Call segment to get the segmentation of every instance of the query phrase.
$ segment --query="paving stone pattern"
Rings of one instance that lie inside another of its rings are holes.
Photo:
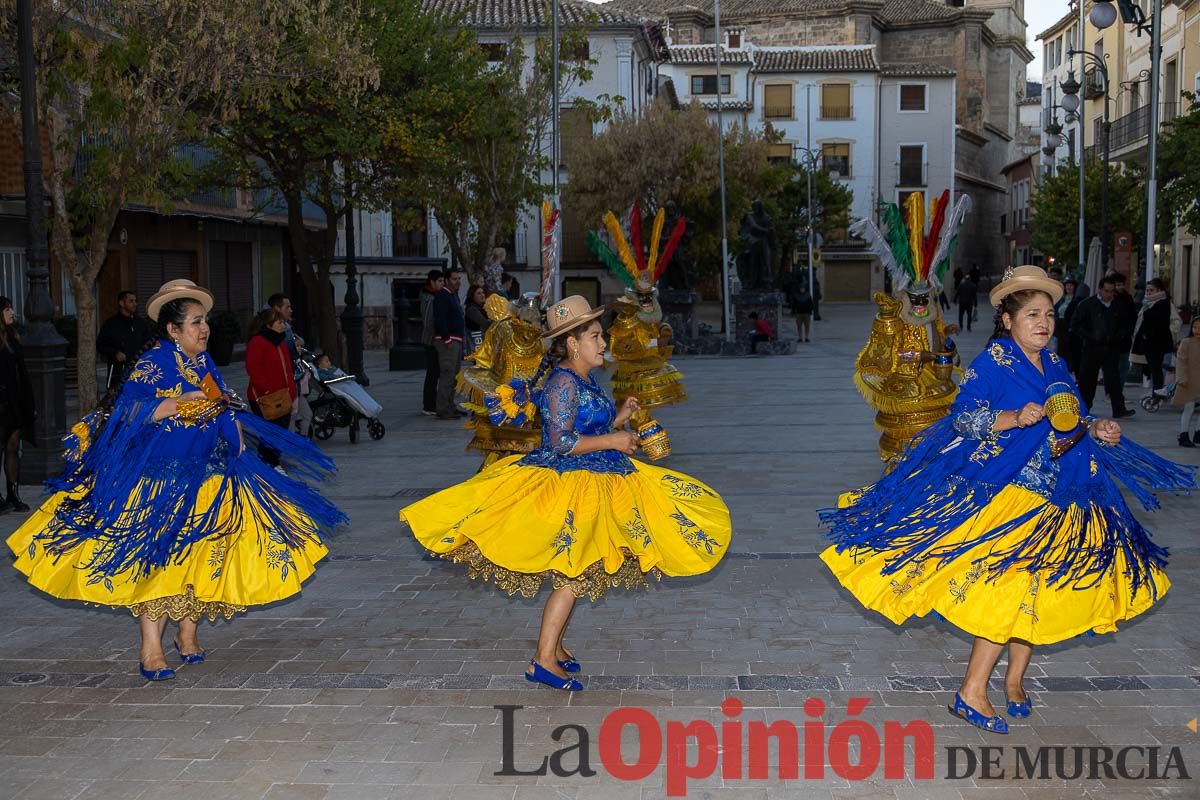
[[[869,722],[927,720],[936,730],[938,780],[845,780],[827,771],[824,780],[693,780],[689,796],[711,798],[1022,798],[1199,797],[1194,781],[944,780],[944,748],[954,745],[1179,745],[1191,774],[1200,773],[1200,738],[1185,726],[1200,713],[1200,634],[1196,633],[1200,498],[1164,497],[1161,512],[1142,516],[1172,553],[1170,594],[1154,609],[1113,636],[1079,639],[1035,651],[1028,684],[1035,711],[1006,738],[988,737],[949,716],[945,709],[965,667],[971,640],[943,623],[921,620],[900,629],[855,604],[816,559],[822,547],[815,510],[878,475],[871,414],[851,385],[852,360],[866,335],[872,309],[865,305],[829,305],[811,343],[792,356],[678,359],[692,400],[658,415],[673,437],[672,466],[702,478],[725,495],[736,529],[729,555],[713,573],[578,607],[568,642],[584,663],[587,691],[572,696],[529,684],[521,678],[539,623],[540,605],[466,581],[462,569],[425,555],[396,520],[403,504],[471,475],[479,463],[461,426],[419,415],[420,374],[390,373],[377,353],[368,358],[373,394],[385,405],[386,439],[350,445],[343,430],[325,445],[342,470],[327,490],[354,520],[332,543],[333,554],[298,598],[200,630],[209,662],[181,668],[175,681],[149,685],[137,675],[137,626],[127,614],[54,601],[30,589],[12,568],[0,573],[0,798],[183,799],[456,798],[646,800],[666,795],[663,767],[638,783],[608,777],[500,776],[501,718],[495,705],[518,705],[514,751],[518,766],[535,764],[559,747],[551,733],[566,723],[586,726],[592,734],[592,767],[599,767],[595,739],[603,717],[618,705],[647,707],[663,721],[723,720],[722,699],[741,699],[743,721],[806,720],[805,699],[823,699],[829,729],[845,718],[849,698],[866,697]],[[1179,460],[1198,463],[1197,452],[1175,448],[1177,414],[1167,410],[1130,419],[1125,429],[1139,441]],[[977,353],[985,341],[979,332],[960,337],[965,353]],[[5,534],[20,522],[9,514],[0,521]]]

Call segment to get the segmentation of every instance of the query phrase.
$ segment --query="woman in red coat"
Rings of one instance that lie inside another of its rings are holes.
[[[247,342],[245,367],[249,377],[248,398],[255,414],[283,428],[288,428],[297,394],[290,354],[285,341],[285,320],[276,308],[268,308],[258,314],[253,324],[258,330]],[[260,448],[259,455],[268,464],[279,470],[279,453],[269,448]]]

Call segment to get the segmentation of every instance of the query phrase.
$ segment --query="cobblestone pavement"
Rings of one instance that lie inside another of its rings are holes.
[[[691,798],[833,797],[862,798],[1135,798],[1200,796],[1191,780],[1013,780],[1013,746],[1153,745],[1178,746],[1190,775],[1200,772],[1200,737],[1186,727],[1200,712],[1200,635],[1196,633],[1199,499],[1166,497],[1161,512],[1143,518],[1172,551],[1172,591],[1155,609],[1114,636],[1085,638],[1035,650],[1029,688],[1036,708],[1007,738],[986,737],[945,712],[968,656],[969,638],[941,623],[923,620],[899,629],[853,602],[815,558],[822,546],[814,509],[878,475],[871,415],[850,384],[852,359],[866,336],[870,307],[830,305],[812,343],[790,358],[679,359],[692,400],[659,415],[673,436],[672,465],[712,483],[731,505],[736,533],[728,556],[714,573],[579,607],[568,641],[585,665],[588,690],[575,696],[528,685],[521,677],[539,622],[539,605],[466,581],[461,568],[425,557],[397,520],[397,510],[414,498],[469,476],[479,464],[461,427],[418,415],[419,374],[386,372],[382,359],[370,359],[373,394],[386,406],[387,437],[351,446],[342,430],[327,446],[342,470],[328,491],[354,519],[301,597],[201,630],[210,661],[181,669],[175,681],[148,685],[136,675],[137,629],[128,615],[56,602],[30,589],[13,569],[0,570],[0,796],[24,798],[204,798],[500,798],[504,800],[658,798],[668,791],[662,765],[641,782],[618,781],[601,768],[597,742],[601,719],[617,705],[646,707],[661,720],[721,722],[721,700],[734,696],[744,704],[741,721],[810,720],[803,702],[816,697],[827,703],[827,740],[853,696],[870,699],[861,717],[870,722],[928,720],[936,732],[936,780],[886,780],[881,767],[866,781],[846,781],[827,769],[823,779],[787,781],[710,777],[689,782]],[[514,764],[525,771],[578,736],[551,737],[560,724],[581,725],[590,732],[592,777],[501,776],[501,704],[525,706],[514,717]],[[946,780],[946,747],[1005,745],[1006,780]],[[1165,411],[1129,420],[1127,432],[1168,455],[1197,463],[1197,452],[1174,447],[1176,414]],[[980,333],[962,337],[963,350],[972,356],[984,342]],[[5,534],[19,522],[10,514],[0,519]]]

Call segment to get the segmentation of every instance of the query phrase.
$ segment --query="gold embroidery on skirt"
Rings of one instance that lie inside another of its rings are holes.
[[[135,618],[146,614],[152,621],[167,616],[174,622],[186,618],[198,621],[203,617],[214,623],[219,615],[229,620],[236,614],[245,612],[247,607],[218,601],[200,601],[195,597],[193,585],[188,585],[184,594],[169,596],[130,605],[129,610]]]
[[[603,562],[595,562],[580,575],[572,578],[554,570],[532,573],[516,572],[494,564],[483,555],[475,543],[468,543],[448,553],[435,555],[468,566],[468,578],[490,581],[509,595],[519,594],[527,598],[536,598],[544,581],[549,580],[554,588],[569,588],[577,598],[587,597],[591,601],[599,600],[610,588],[640,589],[649,588],[648,576],[661,581],[661,572],[656,568],[643,573],[636,557],[624,548],[625,560],[615,573],[605,572]]]

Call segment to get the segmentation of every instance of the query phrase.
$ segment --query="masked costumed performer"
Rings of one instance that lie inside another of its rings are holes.
[[[111,406],[101,408],[76,425],[67,439],[67,470],[47,484],[54,492],[8,540],[19,568],[34,586],[57,598],[128,609],[139,620],[142,638],[139,671],[150,681],[175,677],[163,654],[162,636],[168,617],[180,625],[173,647],[185,664],[206,660],[196,636],[200,618],[230,617],[248,607],[271,603],[296,594],[326,552],[321,533],[346,520],[339,510],[302,482],[275,472],[256,455],[256,444],[280,451],[292,474],[316,478],[332,470],[334,464],[305,440],[250,413],[226,387],[206,350],[212,295],[188,280],[166,283],[148,302],[147,315],[159,325],[161,338],[140,356]]]
[[[932,204],[932,221],[926,234],[922,193],[913,193],[906,202],[904,212],[895,204],[887,204],[882,211],[883,234],[869,219],[856,222],[850,231],[866,241],[892,278],[893,296],[878,292],[874,299],[879,308],[867,343],[855,362],[855,384],[875,412],[881,458],[886,460],[895,456],[919,430],[945,416],[955,398],[957,353],[949,337],[958,329],[943,322],[936,299],[957,240],[957,233],[970,207],[970,198],[964,195],[951,210],[947,191]]]
[[[610,587],[645,587],[647,575],[689,576],[712,570],[727,550],[732,530],[728,509],[714,490],[688,476],[629,459],[639,442],[633,433],[620,430],[639,406],[632,397],[618,409],[590,373],[602,365],[606,347],[599,319],[602,309],[592,310],[584,298],[572,295],[547,311],[550,353],[532,382],[503,386],[488,400],[497,418],[520,422],[539,406],[542,420],[541,446],[528,455],[504,458],[471,479],[405,508],[400,514],[421,544],[431,552],[470,566],[470,577],[494,581],[499,588],[533,598],[546,581],[553,587],[544,608],[536,652],[525,673],[526,679],[573,692],[584,686],[570,675],[582,668],[562,642],[577,597],[600,598]],[[540,393],[531,390],[549,372]]]
[[[613,393],[618,403],[635,396],[643,408],[651,409],[687,400],[682,374],[667,361],[673,352],[671,326],[663,321],[663,311],[657,299],[655,287],[678,246],[686,228],[686,221],[680,217],[659,253],[659,244],[663,237],[666,212],[661,207],[654,218],[647,256],[643,245],[641,208],[636,203],[631,210],[629,239],[614,214],[610,211],[602,218],[613,246],[607,244],[594,232],[589,232],[586,240],[590,249],[628,287],[615,306],[616,317],[610,330],[612,357],[616,363],[616,373],[613,379]]]
[[[824,561],[859,601],[897,623],[934,612],[976,638],[964,679],[950,710],[983,730],[1006,734],[1009,723],[993,709],[987,694],[988,680],[1006,643],[1010,647],[1005,682],[1009,717],[1028,717],[1033,705],[1022,684],[1033,646],[1051,644],[1088,632],[1107,633],[1151,607],[1171,585],[1163,571],[1168,554],[1134,518],[1114,480],[1119,478],[1149,510],[1158,506],[1151,489],[1186,491],[1195,487],[1195,468],[1173,464],[1123,438],[1115,420],[1090,418],[1064,361],[1048,348],[1054,331],[1054,303],[1062,296],[1062,286],[1036,266],[1012,269],[989,296],[998,310],[996,330],[988,348],[971,363],[949,416],[925,429],[878,484],[843,497],[839,509],[822,512],[834,545],[821,554]]]

